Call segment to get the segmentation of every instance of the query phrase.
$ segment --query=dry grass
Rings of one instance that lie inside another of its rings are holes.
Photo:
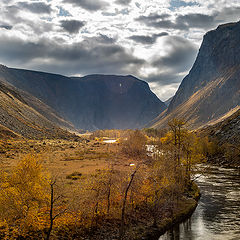
[[[66,177],[76,172],[81,173],[83,177],[94,173],[98,170],[102,170],[110,168],[110,165],[114,165],[116,169],[122,170],[130,168],[129,167],[130,160],[124,158],[119,152],[119,145],[116,143],[111,144],[99,142],[94,140],[77,142],[65,140],[46,140],[42,141],[38,140],[9,140],[0,142],[0,160],[3,169],[9,170],[21,159],[23,155],[30,153],[39,155],[42,160],[44,165],[50,172],[53,176],[57,176],[68,183],[74,179]]]

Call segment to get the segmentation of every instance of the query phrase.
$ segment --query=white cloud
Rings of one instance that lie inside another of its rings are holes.
[[[1,63],[16,67],[22,67],[78,75],[89,74],[98,72],[111,73],[135,74],[139,77],[150,82],[153,90],[161,99],[165,99],[174,94],[181,80],[191,66],[196,55],[196,49],[200,46],[202,38],[206,31],[211,29],[222,23],[239,20],[240,4],[239,0],[186,0],[182,1],[168,0],[107,0],[22,0],[1,0],[0,7],[0,14],[5,21],[0,21],[0,33],[2,37],[6,36],[13,40],[19,38],[22,42],[14,45],[14,51],[8,57],[6,51],[0,53]],[[38,58],[34,57],[34,61],[25,61],[23,66],[23,59],[27,60],[26,55],[31,60],[32,55],[28,52],[24,56],[23,44],[28,47],[28,51],[36,51],[38,48],[29,48],[33,42],[41,46],[46,45],[46,41],[54,44],[61,53],[63,47],[68,45],[71,50],[80,43],[81,47],[86,41],[92,49],[97,49],[101,62],[91,64],[92,53],[88,48],[90,58],[85,57],[79,61],[70,58],[62,60],[47,54],[39,54]],[[112,64],[108,59],[109,49],[113,50],[117,46],[119,56],[110,55],[114,60]],[[105,53],[99,50],[100,45],[108,46]],[[164,31],[168,36],[158,37]],[[133,62],[133,65],[127,63],[129,59]],[[124,58],[117,61],[116,56]],[[17,55],[18,51],[22,53]]]

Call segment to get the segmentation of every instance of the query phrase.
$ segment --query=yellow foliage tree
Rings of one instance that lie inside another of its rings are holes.
[[[32,155],[26,155],[9,173],[3,172],[1,173],[0,194],[0,217],[1,221],[5,223],[6,229],[6,238],[9,239],[13,238],[13,239],[17,236],[21,236],[26,237],[30,229],[34,232],[39,227],[37,223],[42,222],[38,220],[39,216],[40,218],[39,211],[48,197],[47,192],[46,194],[47,180],[48,176],[47,176],[41,163],[37,157]]]

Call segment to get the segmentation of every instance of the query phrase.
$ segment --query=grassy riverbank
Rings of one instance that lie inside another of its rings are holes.
[[[183,197],[177,208],[173,214],[172,218],[166,218],[161,220],[157,225],[158,226],[151,226],[145,230],[145,232],[143,236],[142,234],[142,239],[150,239],[154,240],[154,239],[158,240],[160,236],[164,234],[167,230],[171,229],[173,226],[181,223],[188,219],[193,213],[197,206],[199,198],[200,198],[200,190],[197,185],[194,182],[189,192],[189,197]],[[134,240],[141,239],[139,238],[135,238]]]

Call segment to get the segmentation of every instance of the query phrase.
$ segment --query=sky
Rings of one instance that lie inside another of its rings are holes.
[[[174,95],[182,79],[187,75],[193,64],[196,57],[204,35],[208,31],[214,29],[220,24],[240,20],[240,0],[185,0],[181,1],[175,0],[0,0],[0,63],[9,67],[22,68],[62,74],[68,76],[82,76],[90,74],[106,74],[133,75],[148,82],[153,92],[163,101]]]

